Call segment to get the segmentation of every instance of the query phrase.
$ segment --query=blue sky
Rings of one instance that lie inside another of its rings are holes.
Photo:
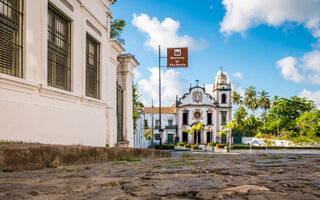
[[[158,43],[164,47],[189,46],[189,69],[163,69],[164,84],[162,89],[164,94],[163,99],[165,106],[170,106],[174,101],[176,93],[180,96],[186,92],[190,84],[194,85],[196,79],[200,80],[200,84],[213,84],[216,75],[221,66],[226,71],[237,91],[242,92],[251,85],[255,86],[257,91],[266,90],[272,96],[277,95],[287,97],[297,95],[306,97],[320,104],[320,54],[319,50],[320,26],[320,1],[314,0],[260,0],[254,2],[250,0],[203,0],[199,1],[183,0],[118,0],[111,8],[114,19],[123,19],[127,22],[122,36],[125,40],[126,52],[134,54],[140,63],[137,68],[135,82],[139,84],[141,95],[141,100],[149,106],[152,98],[158,103],[157,76],[158,54],[156,50]],[[163,66],[167,60],[162,59]]]

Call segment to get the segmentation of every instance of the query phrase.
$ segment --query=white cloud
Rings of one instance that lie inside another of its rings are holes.
[[[300,97],[304,97],[310,100],[313,100],[317,106],[319,110],[320,108],[320,90],[313,92],[309,91],[306,89],[304,89],[304,90],[300,92],[298,96]]]
[[[232,76],[235,77],[242,79],[243,76],[241,72],[235,72],[237,73],[233,73]]]
[[[313,35],[315,37],[320,37],[320,0],[248,0],[223,0],[222,4],[223,4],[226,10],[226,13],[220,25],[221,25],[220,31],[228,35],[232,34],[234,32],[238,32],[243,33],[248,29],[257,26],[261,24],[266,24],[270,26],[279,26],[286,22],[294,22],[299,24],[303,24]]]
[[[133,70],[134,78],[139,79],[142,75],[140,71],[139,72],[136,68],[134,69]]]
[[[178,31],[180,27],[180,22],[176,21],[171,18],[165,18],[161,23],[156,17],[150,18],[148,15],[144,14],[137,15],[133,14],[132,24],[138,28],[141,32],[147,34],[147,39],[145,43],[145,46],[157,52],[160,44],[162,48],[173,47],[189,47],[190,51],[197,50],[204,48],[208,44],[202,40],[198,41],[187,35],[178,35]]]
[[[186,83],[187,81],[183,79],[180,75],[180,73],[173,70],[169,70],[165,71],[165,72],[161,70],[161,74],[162,96],[162,105],[165,105],[170,106],[174,103],[176,99],[176,95],[179,95],[181,97],[183,92],[188,85]],[[156,66],[152,68],[148,68],[148,69],[151,73],[148,79],[143,79],[138,82],[139,88],[141,90],[144,92],[144,100],[148,99],[152,99],[155,101],[153,102],[158,102],[159,96],[159,70]]]
[[[305,69],[309,69],[315,72],[320,74],[320,52],[318,51],[314,51],[312,52],[306,53],[302,59],[303,65]]]
[[[304,80],[304,78],[299,72],[297,68],[296,69],[297,62],[296,58],[291,57],[287,57],[278,61],[277,64],[278,67],[281,68],[281,72],[283,76],[285,79],[295,81],[293,82],[299,83]]]

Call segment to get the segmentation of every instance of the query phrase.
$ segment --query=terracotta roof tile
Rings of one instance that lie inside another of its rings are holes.
[[[168,114],[173,114],[177,113],[175,111],[175,104],[174,104],[170,107],[161,107],[161,113]],[[153,110],[153,113],[159,113],[159,107],[154,107],[152,110],[152,107],[143,107],[145,108],[141,108],[143,109],[145,113],[152,113]]]

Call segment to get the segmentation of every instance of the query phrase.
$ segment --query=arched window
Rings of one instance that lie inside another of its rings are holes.
[[[226,94],[222,94],[221,99],[222,104],[225,104],[226,102]]]

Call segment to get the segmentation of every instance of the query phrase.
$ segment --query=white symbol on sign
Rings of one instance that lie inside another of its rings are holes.
[[[181,56],[181,49],[174,49],[174,56]]]

